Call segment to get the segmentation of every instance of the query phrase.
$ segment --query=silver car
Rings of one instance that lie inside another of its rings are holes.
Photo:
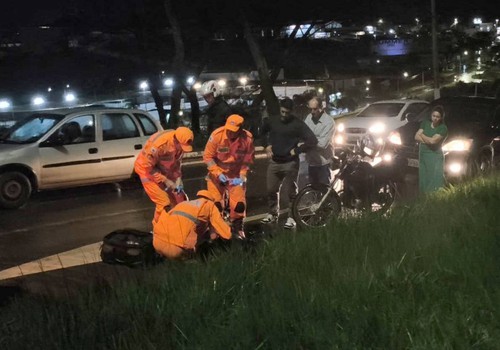
[[[33,191],[89,185],[127,180],[132,177],[135,158],[149,136],[161,129],[161,125],[147,113],[141,110],[94,107],[39,111],[20,121],[0,134],[0,208],[18,208],[26,204]]]

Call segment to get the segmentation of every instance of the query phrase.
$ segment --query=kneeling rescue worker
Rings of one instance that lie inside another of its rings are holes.
[[[160,131],[152,135],[145,144],[143,149],[139,154],[136,159],[134,168],[139,177],[146,192],[150,198],[156,205],[153,223],[157,221],[162,211],[166,210],[185,199],[185,195],[183,189],[181,166],[182,159],[184,152],[189,152],[193,151],[192,144],[194,136],[192,131],[186,127],[180,127],[175,130],[170,130]]]
[[[197,245],[210,237],[212,239],[219,236],[225,239],[231,239],[231,230],[229,226],[223,219],[219,210],[215,204],[213,195],[206,190],[200,190],[197,194],[197,199],[178,203],[170,212],[162,211],[158,221],[154,224],[153,233],[153,245],[156,251],[163,256],[169,259],[176,259],[188,257],[196,251]]]
[[[244,120],[240,115],[234,114],[228,117],[224,126],[220,127],[213,131],[206,145],[203,158],[208,168],[207,183],[208,191],[212,194],[221,210],[223,205],[222,201],[224,192],[227,188],[229,195],[230,219],[233,234],[238,238],[245,238],[243,227],[243,221],[246,211],[246,188],[247,174],[249,167],[253,162],[254,152],[253,136],[250,132],[241,128]]]

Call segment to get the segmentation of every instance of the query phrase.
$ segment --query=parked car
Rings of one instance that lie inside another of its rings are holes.
[[[458,180],[465,176],[473,176],[479,173],[486,173],[498,166],[500,159],[500,99],[477,97],[445,97],[434,101],[420,113],[415,116],[405,125],[394,131],[389,137],[389,142],[395,145],[394,151],[398,159],[402,159],[402,166],[406,172],[417,172],[419,165],[418,143],[413,139],[422,121],[430,118],[431,112],[434,106],[440,105],[444,108],[445,114],[444,121],[448,128],[448,135],[442,147],[445,154],[445,175],[450,181]]]
[[[353,148],[359,139],[366,134],[371,134],[379,142],[383,142],[390,132],[407,123],[407,118],[417,114],[427,106],[429,102],[422,100],[385,100],[372,103],[365,107],[358,113],[347,118],[338,119],[336,128],[335,143],[336,148],[340,148],[344,147]]]
[[[102,107],[91,107],[40,111],[33,114],[18,122],[0,136],[0,206],[4,208],[18,208],[25,204],[33,191],[71,187],[121,181],[131,178],[133,174],[133,166],[136,156],[149,136],[162,129],[160,124],[144,111],[129,109],[118,109]]]

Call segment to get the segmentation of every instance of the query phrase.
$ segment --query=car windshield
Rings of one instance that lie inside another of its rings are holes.
[[[375,104],[371,104],[356,117],[396,117],[401,111],[405,104],[403,103],[379,103]]]
[[[15,124],[4,134],[0,137],[0,143],[9,143],[22,144],[35,142],[45,135],[51,128],[61,120],[65,116],[54,114],[36,114],[22,120]]]

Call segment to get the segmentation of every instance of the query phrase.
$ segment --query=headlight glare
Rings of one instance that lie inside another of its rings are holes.
[[[369,127],[369,132],[375,134],[383,133],[384,132],[386,128],[385,124],[381,123],[377,123]]]
[[[401,137],[399,132],[393,132],[389,135],[388,140],[389,142],[396,145],[400,145],[402,144]]]
[[[442,146],[442,150],[445,152],[460,152],[469,151],[472,145],[472,139],[456,139],[447,143]]]

